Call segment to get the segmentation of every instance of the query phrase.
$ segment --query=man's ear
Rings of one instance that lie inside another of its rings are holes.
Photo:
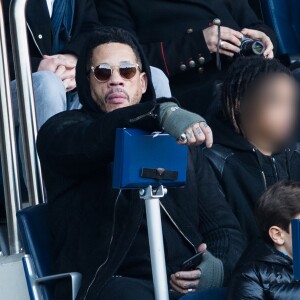
[[[279,246],[283,246],[285,243],[284,235],[283,231],[280,227],[276,226],[272,226],[269,230],[269,235],[272,240],[273,241],[275,245]]]
[[[148,80],[147,76],[145,72],[143,72],[140,74],[141,86],[143,95],[147,90],[148,84]]]

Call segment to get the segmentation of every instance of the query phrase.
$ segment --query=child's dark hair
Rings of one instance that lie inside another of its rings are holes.
[[[253,56],[251,57],[243,57],[239,58],[232,64],[227,73],[222,89],[222,109],[225,116],[230,122],[237,132],[241,134],[240,104],[251,86],[256,83],[267,75],[279,73],[285,74],[291,76],[291,72],[276,59],[266,59],[261,57]]]
[[[283,181],[274,185],[267,190],[260,198],[257,205],[256,215],[257,217],[258,225],[261,231],[263,237],[266,242],[273,243],[269,235],[269,229],[273,226],[277,226],[289,233],[289,226],[292,219],[298,214],[300,214],[300,182],[287,181]]]

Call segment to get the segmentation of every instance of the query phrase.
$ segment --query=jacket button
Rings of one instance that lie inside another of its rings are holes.
[[[205,62],[205,58],[204,57],[200,57],[199,60],[199,62],[202,66]]]
[[[193,33],[193,29],[192,28],[188,28],[190,29],[187,29],[186,33],[189,34]]]
[[[194,68],[196,65],[196,64],[194,60],[190,60],[189,62],[189,66],[190,68]]]
[[[200,74],[203,74],[204,70],[204,68],[200,67],[198,70]]]
[[[40,33],[38,36],[39,39],[42,39],[43,37]]]
[[[180,67],[180,69],[182,72],[186,71],[187,67],[185,64],[181,64]]]

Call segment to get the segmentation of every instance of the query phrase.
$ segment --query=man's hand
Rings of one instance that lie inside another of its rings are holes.
[[[55,55],[51,56],[45,55],[39,66],[38,71],[46,71],[44,70],[50,71],[54,73],[61,78],[67,91],[70,91],[76,88],[76,84],[75,80],[76,72],[77,57],[71,54],[57,54],[59,55]]]
[[[221,26],[221,36],[220,36],[222,43],[222,47],[220,47],[220,53],[230,57],[233,57],[235,53],[239,53],[240,51],[241,42],[240,40],[243,36],[244,35],[240,32],[229,28]],[[218,26],[214,25],[203,30],[204,37],[208,48],[211,53],[215,53],[217,52],[218,42]]]
[[[38,68],[38,71],[50,71],[54,73],[56,72],[59,66],[63,66],[67,69],[74,69],[76,66],[77,59],[74,55],[70,55],[66,54],[67,55],[57,54],[59,55],[47,56],[49,55],[44,55],[42,60]]]
[[[201,274],[200,268],[195,270],[191,271],[180,271],[176,273],[171,275],[170,282],[171,287],[176,291],[182,293],[182,294],[186,294],[192,291],[194,291],[199,287]],[[201,253],[205,253],[207,248],[206,244],[201,244],[198,248],[198,252]]]
[[[244,28],[242,31],[243,35],[246,35],[251,38],[255,40],[259,40],[264,44],[266,49],[265,48],[264,54],[263,54],[265,58],[269,58],[270,59],[274,58],[274,52],[273,54],[274,47],[272,42],[270,38],[263,32],[256,30],[255,30]]]
[[[213,144],[213,136],[211,128],[208,126],[206,122],[200,122],[195,124],[191,127],[185,131],[184,136],[179,139],[178,142],[181,145],[189,145],[187,146],[195,145],[199,145],[205,142],[207,148],[211,148]]]
[[[173,102],[166,102],[160,104],[158,108],[158,117],[161,127],[165,131],[177,140],[178,144],[191,146],[192,145],[199,145],[205,142],[208,148],[212,147],[213,139],[212,132],[210,128],[207,124],[204,118],[196,114],[183,109],[179,108],[177,104]]]

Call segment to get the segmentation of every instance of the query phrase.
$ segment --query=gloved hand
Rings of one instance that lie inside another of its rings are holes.
[[[194,113],[187,111],[183,109],[179,108],[177,104],[172,102],[166,102],[160,104],[158,108],[158,118],[162,129],[172,136],[181,144],[186,144],[191,145],[196,144],[200,144],[206,141],[206,146],[211,147],[213,143],[212,133],[204,118]]]
[[[198,289],[201,290],[213,288],[218,288],[222,287],[224,278],[224,270],[222,261],[214,256],[208,251],[206,251],[203,255],[203,259],[199,266],[197,267],[200,269],[201,273],[201,277]]]

